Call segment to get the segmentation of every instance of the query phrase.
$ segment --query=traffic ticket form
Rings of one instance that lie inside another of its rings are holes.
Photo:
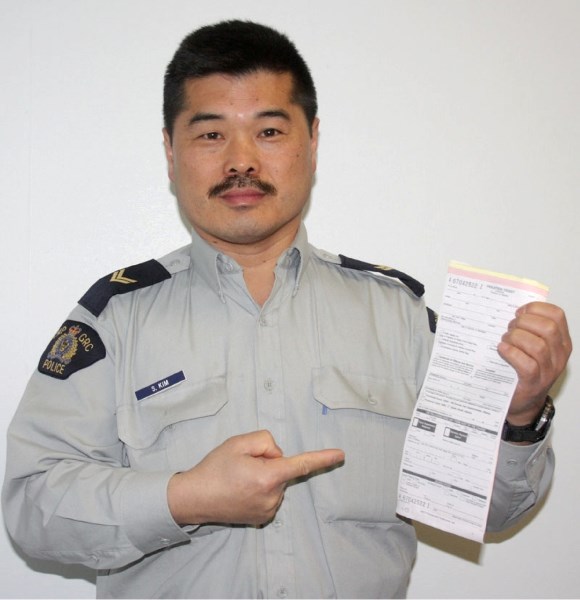
[[[498,355],[497,346],[517,308],[526,303],[546,299],[549,288],[537,282],[451,262],[447,274],[447,280],[429,367],[407,432],[399,478],[397,513],[401,515],[478,542],[483,542],[503,424],[517,381],[516,371]]]

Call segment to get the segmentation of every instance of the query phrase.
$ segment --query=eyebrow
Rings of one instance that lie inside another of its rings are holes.
[[[223,116],[213,113],[197,112],[199,113],[194,114],[189,121],[188,125],[190,126],[196,123],[205,121],[218,120],[223,119]]]
[[[219,120],[223,120],[224,116],[216,113],[204,112],[198,112],[191,117],[187,125],[191,126],[200,122]],[[261,111],[256,114],[256,118],[260,119],[263,118],[281,118],[287,121],[291,121],[290,115],[288,112],[282,109],[271,109],[267,110]]]
[[[260,111],[257,115],[258,118],[282,118],[290,122],[290,114],[286,111],[282,109],[273,109],[271,110]]]

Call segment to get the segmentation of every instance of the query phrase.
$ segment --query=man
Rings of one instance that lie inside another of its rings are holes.
[[[9,431],[8,467],[2,501],[10,533],[26,552],[38,557],[85,564],[98,569],[97,590],[100,597],[385,597],[404,595],[416,549],[414,528],[395,514],[398,471],[406,428],[428,363],[432,334],[420,284],[401,273],[388,271],[402,280],[371,272],[372,266],[317,250],[308,244],[302,218],[316,168],[318,124],[315,90],[308,68],[288,39],[263,25],[234,21],[200,29],[184,40],[166,71],[164,103],[164,140],[170,175],[182,210],[192,225],[192,244],[163,258],[122,269],[100,280],[86,293],[47,346]],[[566,364],[571,345],[563,312],[555,306],[535,302],[519,310],[497,350],[518,372],[519,382],[507,417],[512,428],[533,425],[545,411],[547,392]],[[493,530],[509,526],[541,497],[549,482],[554,462],[543,429],[530,444],[502,443],[488,527]]]

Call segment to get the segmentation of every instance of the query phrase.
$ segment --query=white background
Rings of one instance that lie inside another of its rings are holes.
[[[258,20],[286,31],[310,63],[319,92],[321,124],[320,167],[307,220],[311,240],[321,248],[403,269],[426,283],[428,304],[438,309],[449,259],[537,279],[551,286],[551,300],[567,309],[573,338],[580,340],[579,265],[580,117],[580,2],[573,0],[359,0],[225,1],[165,0],[0,0],[0,108],[1,390],[0,427],[3,435],[28,379],[49,339],[88,286],[109,271],[164,254],[189,240],[167,182],[161,136],[162,72],[183,36],[200,25],[232,17]],[[580,520],[578,516],[578,459],[580,455],[578,351],[556,392],[557,415],[553,436],[558,468],[547,503],[517,531],[495,537],[484,547],[421,528],[419,555],[411,582],[409,597],[466,598],[470,597],[567,598],[580,596]],[[94,597],[90,571],[25,559],[0,528],[0,597]]]

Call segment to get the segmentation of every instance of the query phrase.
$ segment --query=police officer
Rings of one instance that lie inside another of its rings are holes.
[[[316,167],[318,140],[316,93],[308,68],[290,41],[276,31],[254,23],[234,21],[201,28],[185,39],[166,70],[164,98],[164,140],[169,172],[181,207],[192,226],[192,244],[165,257],[116,271],[94,284],[47,345],[10,428],[3,506],[9,532],[27,553],[41,558],[86,564],[98,570],[97,589],[99,597],[384,597],[404,595],[417,546],[413,526],[396,516],[396,484],[405,432],[427,366],[433,335],[419,283],[399,272],[376,273],[372,266],[318,250],[309,243],[302,219]],[[548,390],[565,367],[571,346],[563,311],[548,303],[533,303],[518,310],[497,350],[518,372],[518,384],[508,413],[508,431],[531,430],[546,406]],[[544,427],[533,439],[517,443],[502,441],[488,527],[496,530],[510,525],[545,493],[554,466]]]

